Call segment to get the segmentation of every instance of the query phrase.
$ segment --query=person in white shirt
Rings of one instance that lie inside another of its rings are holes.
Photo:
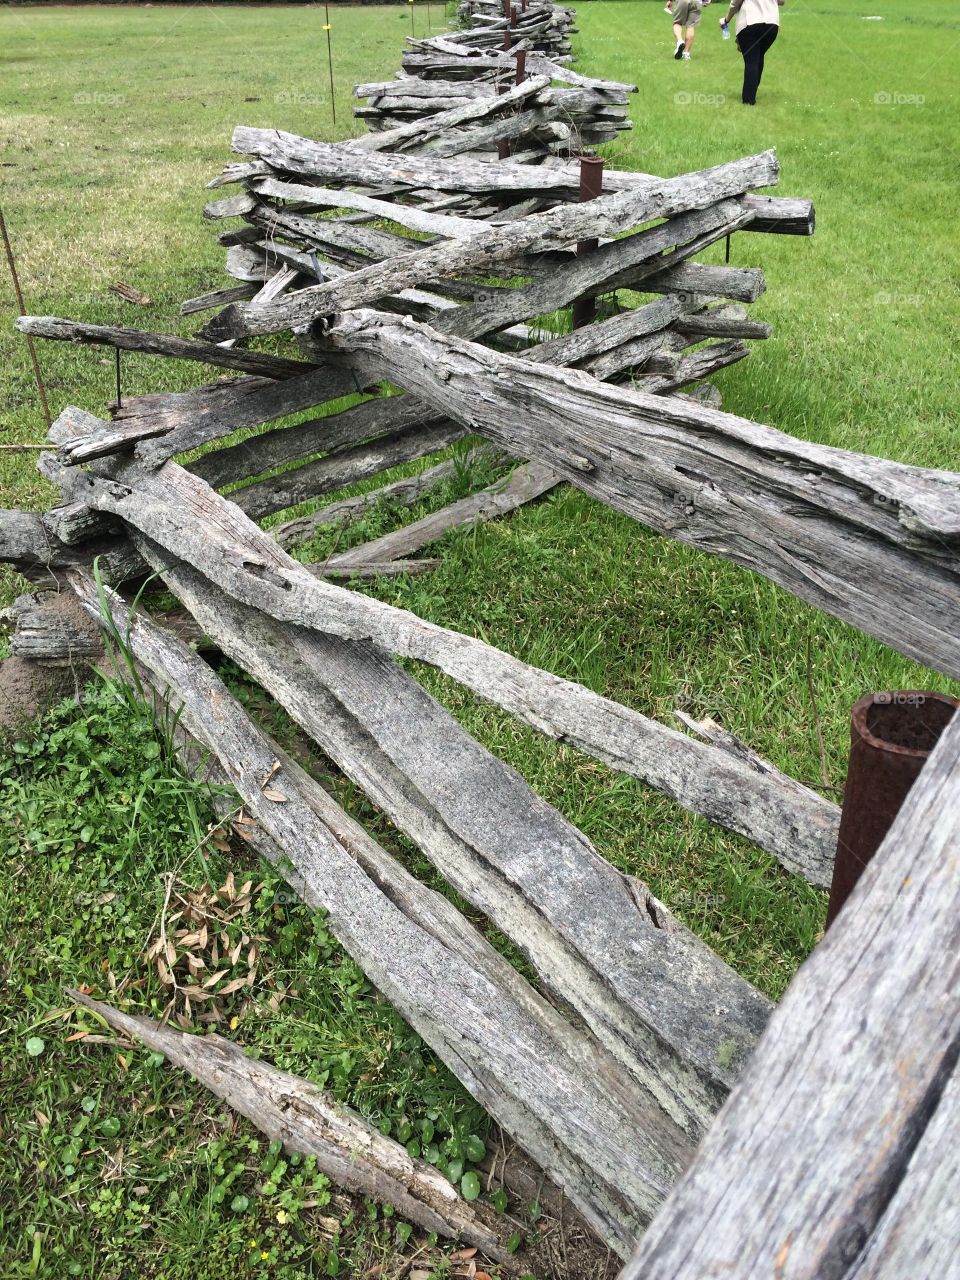
[[[780,26],[779,9],[785,0],[729,0],[727,12],[719,21],[723,27],[735,16],[737,45],[744,59],[744,74],[742,100],[745,105],[756,105],[756,96],[763,72],[765,55],[778,37]]]

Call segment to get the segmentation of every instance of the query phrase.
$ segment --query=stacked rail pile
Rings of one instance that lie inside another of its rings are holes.
[[[512,3],[508,0],[462,0],[458,7],[459,30],[445,37],[466,49],[475,50],[527,48],[535,50],[551,58],[571,60],[571,36],[576,33],[576,11],[571,7],[535,0],[531,3]]]
[[[605,173],[601,199],[580,205],[580,168],[575,165],[533,166],[446,158],[461,142],[449,142],[449,113],[348,144],[325,144],[270,130],[237,128],[233,148],[254,158],[228,168],[217,183],[241,183],[245,190],[207,206],[209,218],[241,217],[246,225],[220,235],[227,248],[227,270],[242,285],[188,301],[183,310],[193,312],[227,302],[249,301],[246,314],[235,305],[209,322],[204,333],[220,341],[248,336],[244,314],[254,317],[268,305],[295,308],[319,289],[421,318],[445,333],[524,353],[524,358],[581,368],[607,381],[628,379],[659,394],[677,390],[747,356],[749,340],[766,338],[769,326],[749,319],[744,308],[764,291],[763,273],[755,268],[699,265],[693,257],[739,230],[811,231],[810,203],[752,195],[751,190],[776,180],[776,165],[770,155],[747,159],[704,176],[665,181],[641,175]],[[561,311],[585,296],[602,296],[607,319],[573,334],[546,332],[538,319]],[[666,220],[639,230],[658,206],[658,192],[675,186],[675,203],[662,205]],[[533,79],[505,96],[518,100],[537,89]],[[593,252],[578,253],[579,243],[598,240]],[[484,104],[475,104],[470,119],[477,125]]]
[[[693,812],[747,837],[816,884],[828,882],[836,838],[837,808],[711,728],[701,742],[482,643],[330,582],[329,574],[422,566],[405,558],[488,501],[499,511],[563,481],[659,532],[746,566],[932,667],[960,676],[960,478],[810,444],[675,392],[745,353],[745,339],[764,335],[736,309],[763,288],[758,270],[694,263],[697,252],[736,231],[810,232],[810,204],[755,194],[778,180],[776,158],[768,152],[672,179],[608,173],[600,197],[580,204],[578,165],[495,163],[428,152],[451,119],[432,121],[335,146],[268,130],[237,129],[233,147],[247,158],[219,179],[243,188],[207,212],[243,221],[223,237],[238,286],[188,302],[186,312],[220,308],[196,340],[33,317],[19,322],[24,332],[198,361],[236,375],[181,393],[127,398],[112,424],[75,409],[60,415],[40,467],[61,489],[62,503],[46,513],[0,512],[0,556],[37,575],[65,575],[95,617],[102,605],[84,569],[97,553],[115,578],[155,571],[191,615],[194,626],[258,681],[467,901],[524,952],[553,1001],[544,1000],[467,922],[355,827],[250,719],[207,665],[170,632],[144,619],[128,628],[119,596],[107,605],[157,689],[184,707],[183,724],[220,761],[267,851],[288,857],[300,887],[369,976],[500,1123],[567,1192],[602,1238],[624,1257],[684,1168],[763,1032],[771,1005],[683,926],[639,883],[608,865],[580,832],[467,733],[394,657],[428,664],[537,729],[659,789]],[[439,513],[310,570],[283,548],[380,497],[421,495],[435,468],[265,530],[257,522],[471,434],[525,463],[506,484]],[[626,308],[570,333],[543,333],[540,318],[587,296],[615,297]],[[70,646],[34,609],[22,609],[34,655]],[[286,340],[285,355],[252,349],[261,334]],[[369,398],[335,413],[330,403],[360,390]],[[237,442],[235,432],[280,423]]]
[[[536,162],[547,154],[580,155],[589,147],[610,140],[631,126],[627,112],[628,93],[636,91],[636,86],[582,77],[570,70],[569,36],[574,11],[545,3],[497,14],[493,4],[461,5],[460,17],[465,29],[422,40],[411,40],[396,80],[356,86],[354,95],[369,100],[354,112],[374,133],[503,93],[513,84],[521,82],[528,72],[548,79],[540,88],[520,101],[488,110],[487,129],[469,144],[479,153],[495,149],[520,151],[525,162]],[[496,129],[498,117],[510,116],[510,129]]]
[[[248,669],[474,905],[526,951],[541,978],[579,1018],[568,1023],[463,921],[371,844],[348,853],[307,780],[246,717],[206,666],[169,633],[144,622],[129,634],[139,661],[186,707],[185,723],[217,756],[265,836],[285,851],[351,954],[506,1129],[570,1195],[599,1234],[624,1254],[689,1158],[765,1024],[769,1003],[669,916],[645,888],[610,868],[582,835],[467,734],[390,655],[431,662],[476,692],[751,838],[821,883],[827,875],[836,823],[835,807],[750,757],[688,737],[469,638],[333,584],[329,575],[424,567],[408,558],[450,524],[515,505],[565,479],[618,504],[625,489],[612,473],[633,430],[617,425],[614,442],[576,441],[568,433],[638,412],[709,426],[712,410],[666,391],[738,355],[748,323],[725,302],[760,292],[759,271],[691,264],[692,253],[731,231],[797,211],[750,194],[778,176],[771,153],[668,180],[610,175],[621,188],[579,205],[577,167],[491,164],[352,145],[331,146],[270,131],[238,129],[233,145],[250,158],[226,174],[244,189],[210,212],[242,216],[228,253],[258,278],[239,286],[246,299],[192,299],[188,311],[229,301],[207,326],[217,343],[33,317],[19,323],[25,332],[202,362],[236,374],[187,392],[126,398],[111,424],[70,409],[57,421],[41,468],[63,491],[60,505],[44,515],[11,511],[0,516],[0,555],[39,577],[89,565],[94,555],[115,579],[156,569],[208,639]],[[476,433],[525,465],[492,490],[315,568],[297,563],[282,548],[376,499],[421,494],[445,463],[265,531],[255,522]],[[581,295],[640,288],[653,299],[578,330],[537,341],[527,322]],[[72,642],[30,605],[13,649],[63,659]],[[330,402],[386,379],[405,391],[329,413]],[[256,333],[295,334],[283,356],[249,348]],[[234,433],[313,410],[309,420],[229,442]],[[631,370],[643,381],[644,393],[604,385]],[[636,461],[624,458],[626,490],[636,490]],[[184,467],[175,458],[202,446],[207,451]],[[72,583],[90,604],[92,587],[82,576]],[[578,257],[575,246],[593,238],[596,250]],[[685,519],[670,493],[671,522]]]
[[[405,69],[392,81],[357,84],[353,94],[368,101],[353,111],[374,133],[434,117],[439,113],[482,103],[486,129],[466,139],[466,150],[480,154],[497,150],[506,142],[521,162],[539,162],[545,155],[577,155],[598,144],[614,139],[619,133],[632,127],[627,111],[628,96],[637,86],[582,77],[542,58],[527,55],[519,60],[521,80],[528,72],[537,77],[538,87],[507,103],[502,96],[516,82],[519,62],[514,54],[495,54],[480,58],[462,58],[458,55],[444,54],[441,67],[459,59],[469,67],[471,76],[421,77]]]

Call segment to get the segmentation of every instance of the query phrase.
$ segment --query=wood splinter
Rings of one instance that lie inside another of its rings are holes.
[[[349,1191],[394,1207],[402,1216],[426,1230],[473,1244],[502,1265],[513,1261],[496,1232],[482,1220],[480,1212],[461,1198],[445,1176],[425,1161],[412,1158],[401,1144],[387,1137],[311,1082],[245,1055],[242,1047],[216,1034],[195,1035],[176,1031],[149,1018],[124,1013],[79,991],[67,989],[68,997],[96,1014],[111,1026],[163,1055],[248,1119],[272,1140],[282,1142],[287,1149],[315,1157],[319,1171]]]

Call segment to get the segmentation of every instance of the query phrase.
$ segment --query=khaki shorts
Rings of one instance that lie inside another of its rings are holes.
[[[673,0],[672,16],[674,23],[678,23],[686,27],[698,27],[701,18],[702,8],[701,0]]]

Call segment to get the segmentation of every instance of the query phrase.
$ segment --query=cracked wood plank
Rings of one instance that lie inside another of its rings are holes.
[[[645,1102],[616,1063],[588,1036],[565,1021],[448,903],[409,875],[298,770],[287,763],[277,770],[274,746],[256,727],[209,666],[168,633],[140,616],[128,623],[126,604],[114,596],[109,603],[134,655],[183,707],[188,728],[214,751],[247,810],[284,852],[309,886],[313,903],[327,911],[330,928],[368,976],[474,1095],[568,1194],[600,1236],[623,1256],[632,1233],[645,1223],[692,1153],[691,1143],[660,1109]],[[92,579],[75,574],[72,584],[93,616],[100,616],[100,601]],[[263,793],[266,777],[287,800],[278,804]]]
[[[411,1158],[403,1145],[381,1134],[363,1118],[311,1082],[248,1055],[242,1046],[214,1033],[195,1035],[172,1029],[145,1016],[130,1014],[76,990],[66,989],[69,998],[100,1016],[109,1026],[161,1054],[250,1121],[273,1141],[280,1141],[287,1150],[314,1157],[318,1170],[344,1189],[394,1208],[402,1217],[430,1232],[466,1241],[503,1264],[511,1258],[497,1232],[459,1194],[443,1174],[423,1160]]]
[[[924,469],[802,441],[771,428],[701,405],[602,383],[580,371],[535,364],[448,337],[415,322],[364,310],[338,316],[326,339],[366,375],[386,376],[518,457],[543,461],[585,492],[667,535],[761,573],[799,597],[943,673],[960,679],[960,474]]]
[[[954,1074],[960,1052],[960,1004],[957,993],[960,940],[960,716],[955,716],[926,764],[886,838],[835,922],[787,991],[739,1085],[708,1134],[693,1164],[621,1273],[622,1280],[714,1280],[776,1276],[778,1280],[844,1280],[871,1275],[897,1280],[943,1274],[935,1268],[894,1268],[901,1212],[914,1193],[924,1199],[937,1185],[956,1188],[956,1088]],[[905,1252],[946,1224],[913,1219]],[[956,1210],[937,1200],[936,1217]]]

